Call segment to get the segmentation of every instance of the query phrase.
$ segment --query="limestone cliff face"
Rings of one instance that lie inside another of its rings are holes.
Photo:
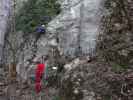
[[[99,31],[98,32],[99,25],[100,19],[101,21],[102,11],[102,6],[103,0],[62,0],[61,2],[60,0],[62,7],[62,12],[52,21],[49,24],[48,30],[52,33],[57,33],[56,35],[59,39],[59,45],[62,52],[63,50],[63,54],[74,57],[77,55],[89,54],[93,54],[96,44],[96,36],[98,35]]]
[[[94,53],[96,44],[96,38],[99,32],[99,27],[102,14],[103,10],[102,8],[103,0],[59,0],[61,7],[62,10],[60,14],[50,22],[47,29],[48,31],[46,35],[42,35],[40,39],[35,43],[36,34],[30,34],[30,35],[23,38],[23,36],[21,39],[25,40],[25,38],[29,40],[30,42],[30,44],[27,40],[27,45],[26,44],[23,50],[23,54],[17,54],[20,56],[16,59],[24,59],[24,61],[26,61],[33,58],[33,55],[36,56],[46,55],[48,52],[49,47],[52,45],[56,45],[62,54],[66,56],[73,57],[86,54],[92,54],[91,57]],[[25,55],[25,57],[21,57],[20,55]],[[12,36],[8,38],[11,40]],[[58,44],[56,43],[57,41],[58,43]],[[34,51],[36,52],[31,52]]]
[[[96,38],[99,32],[98,28],[99,28],[101,18],[103,10],[102,8],[103,0],[60,0],[62,10],[61,13],[48,24],[47,33],[43,35],[36,41],[36,34],[30,34],[26,36],[21,38],[20,40],[24,41],[26,40],[25,44],[23,48],[24,49],[18,50],[18,51],[16,55],[18,66],[17,68],[19,73],[21,73],[20,71],[20,67],[22,68],[21,70],[22,72],[26,72],[21,75],[22,76],[26,75],[27,72],[26,71],[25,71],[28,67],[30,71],[30,69],[29,65],[32,65],[32,61],[37,60],[39,60],[40,57],[46,55],[50,50],[52,51],[51,47],[57,47],[62,55],[73,57],[80,55],[87,54],[93,54],[90,56],[93,56],[95,50],[96,42]],[[9,58],[8,56],[8,61],[13,57]],[[20,34],[19,32],[18,36]]]
[[[4,39],[7,26],[7,23],[10,11],[11,7],[10,6],[10,0],[1,0],[0,3],[0,60],[1,62],[2,55],[2,51],[4,44]]]

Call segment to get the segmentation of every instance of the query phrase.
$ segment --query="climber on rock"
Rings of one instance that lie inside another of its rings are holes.
[[[45,25],[40,25],[42,26],[37,27],[36,32],[42,34],[44,34],[46,32]]]
[[[36,37],[36,43],[37,41],[41,36],[42,35],[46,33],[46,29],[45,25],[40,25],[42,26],[38,26],[36,30],[36,34],[37,32]]]
[[[40,92],[42,87],[42,83],[41,83],[43,75],[47,73],[46,70],[47,72],[46,63],[47,57],[43,58],[42,56],[41,61],[38,62],[37,65],[35,73],[35,85],[36,93],[39,93]]]

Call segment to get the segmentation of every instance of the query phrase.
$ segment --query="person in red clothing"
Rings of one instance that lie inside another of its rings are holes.
[[[37,65],[36,72],[35,80],[36,84],[35,85],[36,91],[38,94],[41,90],[41,81],[43,73],[45,69],[45,64],[41,64],[41,63]]]
[[[46,67],[45,63],[42,62],[44,62],[48,59],[47,58],[46,56],[43,60],[43,56],[41,59],[43,61],[40,62],[38,62],[35,74],[35,85],[36,93],[39,93],[41,90],[42,86],[41,81],[46,68]]]

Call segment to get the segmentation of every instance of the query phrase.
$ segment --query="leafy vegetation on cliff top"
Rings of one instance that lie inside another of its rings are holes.
[[[18,32],[20,30],[26,33],[29,33],[34,32],[36,27],[41,24],[45,24],[45,25],[54,17],[58,14],[59,14],[60,10],[60,4],[56,1],[58,0],[29,0],[26,2],[24,2],[23,6],[17,14],[16,17],[16,28]]]

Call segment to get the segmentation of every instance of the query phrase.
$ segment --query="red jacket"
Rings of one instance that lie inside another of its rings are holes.
[[[43,74],[45,70],[45,64],[38,64],[36,70],[36,71],[35,75],[36,73],[35,78],[35,83],[36,81],[35,86],[36,91],[38,94],[41,90],[41,81]]]

